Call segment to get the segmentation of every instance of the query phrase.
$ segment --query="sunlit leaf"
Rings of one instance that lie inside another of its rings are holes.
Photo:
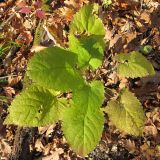
[[[38,86],[31,86],[23,91],[21,94],[16,97],[9,108],[9,114],[6,119],[5,122],[5,124],[13,124],[21,126],[42,126],[54,123],[60,119],[60,110],[66,105],[64,102],[64,100],[57,99],[54,95],[51,90],[48,90],[42,87]]]
[[[100,140],[103,129],[104,119],[103,113],[100,109],[104,99],[104,88],[102,83],[96,81],[91,83],[91,85],[87,85],[82,88],[81,89],[74,92],[73,93],[73,103],[70,108],[68,108],[63,112],[63,116],[62,120],[63,122],[62,129],[67,140],[74,151],[78,154],[82,156],[86,156],[89,153],[95,148],[99,141]]]
[[[123,53],[121,53],[115,56],[115,59],[118,63],[117,69],[117,73],[122,77],[129,77],[131,78],[142,77],[150,75],[154,75],[155,73],[154,69],[151,63],[141,54],[138,52],[134,51],[127,54]]]
[[[145,119],[143,108],[141,105],[141,104],[137,98],[127,89],[125,89],[121,94],[120,98],[117,100],[111,100],[105,110],[108,114],[110,120],[116,127],[125,132],[136,136],[142,135]]]

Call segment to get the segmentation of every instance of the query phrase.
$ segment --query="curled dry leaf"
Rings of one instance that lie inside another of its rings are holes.
[[[15,95],[15,90],[11,87],[3,87],[5,94],[7,97],[13,97],[11,96]]]
[[[136,149],[136,145],[134,141],[129,139],[127,140],[126,141],[125,146],[128,150],[129,151],[133,153],[134,153]]]
[[[11,75],[8,79],[8,84],[9,86],[13,86],[17,84],[22,78],[22,76],[12,77]]]
[[[7,160],[8,159],[11,152],[11,147],[7,142],[6,143],[4,139],[0,139],[0,157],[1,155],[0,159],[1,158],[5,160]]]
[[[25,31],[21,33],[20,33],[17,39],[16,38],[16,43],[18,43],[20,45],[27,44],[27,45],[31,43],[33,40],[33,36],[32,36],[30,31]]]
[[[60,9],[61,12],[63,17],[64,17],[65,20],[70,22],[71,20],[72,22],[73,16],[75,13],[76,12],[72,9],[65,7],[64,7]]]

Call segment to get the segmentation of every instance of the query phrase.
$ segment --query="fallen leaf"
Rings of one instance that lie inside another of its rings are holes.
[[[15,4],[16,4],[17,7],[22,8],[26,6],[27,6],[26,2],[22,0],[17,0]]]
[[[9,76],[8,80],[8,84],[9,86],[13,86],[19,82],[22,78],[22,76],[19,76],[15,77]]]
[[[37,10],[36,10],[35,14],[37,18],[42,19],[46,18],[45,17],[45,12],[43,10],[39,9]]]
[[[11,87],[3,87],[5,95],[8,97],[11,97],[11,99],[14,94],[15,96],[15,90]]]
[[[19,12],[24,14],[28,14],[31,13],[31,8],[27,6],[23,7],[22,7]]]
[[[40,1],[35,1],[34,4],[35,9],[41,8],[42,6],[42,2]]]
[[[37,151],[42,152],[44,149],[44,147],[40,139],[37,139],[35,143],[35,147]]]
[[[42,160],[58,160],[59,159],[59,155],[65,152],[63,150],[62,148],[58,148],[52,153],[53,154],[42,158]]]
[[[1,155],[0,159],[1,158],[5,160],[9,159],[9,155],[11,154],[11,147],[6,141],[5,143],[5,139],[0,139],[0,157]]]
[[[20,33],[16,40],[16,44],[17,43],[20,45],[27,44],[28,45],[33,41],[33,37],[30,31],[24,31]]]
[[[65,7],[64,7],[60,9],[62,15],[64,19],[70,22],[71,20],[72,22],[73,16],[75,13],[76,12],[72,9]]]
[[[149,126],[145,126],[144,129],[145,136],[146,135],[151,135],[156,136],[158,133],[156,126],[153,124]]]
[[[127,140],[126,141],[125,147],[127,148],[130,153],[134,153],[136,149],[136,147],[135,142],[129,139]]]

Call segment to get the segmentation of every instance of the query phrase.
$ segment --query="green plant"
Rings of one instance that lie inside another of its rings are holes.
[[[142,45],[142,47],[141,45],[139,49],[141,53],[142,52],[144,55],[148,55],[151,51],[152,52],[153,49],[151,45]]]
[[[44,49],[35,55],[29,62],[26,74],[32,81],[32,85],[27,87],[20,95],[16,97],[9,109],[9,114],[4,122],[7,124],[13,124],[21,126],[42,126],[54,123],[61,119],[62,123],[62,129],[67,140],[74,151],[81,156],[85,156],[95,148],[101,137],[103,129],[104,119],[104,111],[107,112],[111,120],[118,128],[135,135],[141,135],[144,122],[144,113],[140,103],[133,94],[126,89],[121,91],[119,99],[110,101],[109,103],[109,107],[102,109],[101,107],[104,100],[104,89],[103,82],[95,80],[88,80],[86,72],[89,69],[94,70],[101,66],[105,44],[104,40],[105,30],[102,21],[97,16],[94,11],[94,5],[85,5],[74,17],[74,19],[70,25],[69,42],[69,48],[52,47]],[[143,58],[139,55],[143,61],[137,65],[144,67],[149,72],[145,72],[142,76],[154,73],[154,71],[145,64],[150,64],[143,56]],[[116,123],[118,114],[125,115],[121,120],[126,120],[128,119],[129,123]],[[126,63],[125,57],[123,54],[116,57],[117,61],[121,63]],[[72,95],[69,99],[61,95],[65,92]],[[120,72],[123,76],[128,77],[127,72],[123,73],[121,70]],[[132,132],[130,128],[134,126],[136,124],[136,128]],[[128,64],[130,61],[130,55],[127,59]],[[138,72],[138,75],[132,75],[132,77],[141,75]],[[129,99],[129,103],[127,103],[127,99]]]
[[[103,3],[104,7],[108,7],[109,6],[112,4],[112,0],[102,0],[102,5]]]
[[[15,46],[18,47],[20,46],[16,43],[12,41],[8,41],[10,42],[6,42],[2,44],[0,44],[0,58],[2,56],[7,52],[13,47]]]

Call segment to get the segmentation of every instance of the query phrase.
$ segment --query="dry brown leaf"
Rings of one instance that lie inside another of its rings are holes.
[[[26,6],[27,5],[25,1],[23,0],[17,0],[15,4],[16,4],[17,7],[21,8]]]
[[[48,136],[52,131],[53,133],[53,127],[54,129],[55,125],[56,124],[51,125],[43,127],[38,127],[39,134],[44,134],[44,132],[46,136]],[[45,133],[45,132],[46,132],[47,133]]]
[[[146,135],[151,135],[156,136],[158,133],[156,126],[153,124],[149,126],[145,126],[144,129],[145,136]]]
[[[50,143],[46,145],[44,149],[44,155],[49,155],[51,151],[52,150],[57,147],[53,145],[55,144],[54,143]]]
[[[53,154],[42,158],[42,160],[59,160],[59,155],[65,152],[63,150],[62,148],[58,148],[52,153]]]
[[[29,21],[30,20],[25,20],[25,22],[23,24],[26,29],[32,29],[33,25],[32,23],[34,23]]]
[[[105,30],[105,38],[103,38],[107,41],[111,41],[109,40],[113,39],[115,32],[116,31],[112,29],[112,30],[106,27]]]
[[[30,31],[23,31],[25,32],[21,32],[16,40],[16,44],[17,43],[20,45],[27,44],[28,45],[33,41],[33,37]]]
[[[116,3],[116,4],[119,8],[126,9],[136,9],[140,4],[139,0],[117,0]]]
[[[123,46],[126,42],[126,39],[120,35],[118,34],[116,34],[109,42],[109,49],[113,49],[113,51],[117,53],[122,52],[123,48]]]
[[[66,0],[63,2],[67,5],[72,7],[73,8],[78,8],[82,7],[83,3],[87,4],[88,2],[88,0]]]
[[[18,76],[16,77],[9,76],[8,80],[8,84],[9,86],[13,86],[17,84],[22,78],[22,76]]]
[[[15,96],[15,90],[11,87],[3,87],[5,95],[8,97],[11,97],[11,99],[14,94]]]
[[[135,142],[129,139],[130,140],[126,140],[126,142],[125,146],[128,150],[130,153],[134,153],[136,149],[136,147]]]
[[[73,9],[65,7],[64,7],[60,9],[61,13],[61,14],[65,20],[70,22],[70,20],[71,22],[75,13],[75,11]]]
[[[0,159],[4,159],[5,160],[9,159],[9,155],[11,154],[11,146],[4,140],[6,139],[1,139],[0,137],[0,157],[1,155]]]
[[[149,11],[146,11],[142,12],[139,19],[141,19],[139,20],[145,24],[151,24],[150,13]]]
[[[137,37],[137,32],[133,32],[135,31],[131,32],[128,32],[124,34],[124,37],[126,37],[126,40],[127,44],[131,42],[131,41]]]
[[[147,160],[151,160],[152,158],[152,156],[153,158],[155,154],[155,150],[150,148],[150,146],[146,143],[145,143],[140,147],[143,153],[144,155],[145,153],[145,158],[147,158]]]
[[[42,152],[44,149],[44,147],[40,139],[37,139],[35,143],[35,147],[37,151]]]
[[[38,131],[40,135],[44,134],[47,130],[49,127],[50,126],[46,126],[42,127],[38,127]]]
[[[50,136],[48,135],[50,134],[53,132],[53,128],[57,125],[55,124],[51,125],[50,125],[47,130],[46,132],[46,136]]]

